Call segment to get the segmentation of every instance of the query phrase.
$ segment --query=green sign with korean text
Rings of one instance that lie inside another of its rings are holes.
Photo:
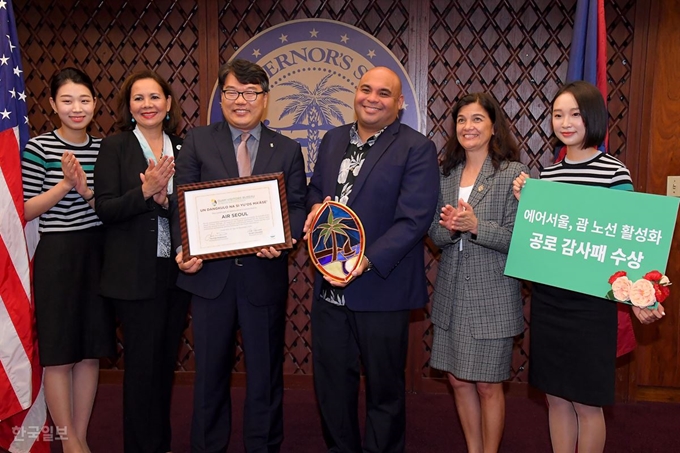
[[[624,270],[632,281],[640,279],[647,273],[654,270],[665,273],[680,200],[678,198],[579,185],[529,179],[522,191],[505,271],[506,275],[605,298],[613,286],[607,282],[614,273]]]

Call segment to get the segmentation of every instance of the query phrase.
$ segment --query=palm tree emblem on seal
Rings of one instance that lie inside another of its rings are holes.
[[[344,124],[344,119],[339,107],[353,108],[334,95],[342,92],[347,93],[352,93],[352,91],[340,85],[327,85],[332,75],[328,74],[321,79],[313,89],[299,81],[290,81],[278,84],[281,86],[290,86],[298,92],[287,95],[278,100],[285,101],[290,101],[283,109],[279,117],[279,121],[287,116],[292,115],[295,124],[305,124],[309,126],[307,130],[308,140],[307,151],[308,155],[306,172],[311,172],[316,161],[320,142],[319,128],[323,125],[333,125],[333,119],[337,120],[338,125]]]

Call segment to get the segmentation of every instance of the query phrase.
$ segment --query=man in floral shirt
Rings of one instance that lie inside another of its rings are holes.
[[[365,73],[359,83],[354,102],[357,121],[334,129],[326,133],[320,146],[315,170],[308,189],[306,202],[310,212],[305,227],[308,232],[312,218],[323,201],[331,198],[350,207],[360,218],[364,227],[366,243],[365,255],[347,283],[340,284],[324,279],[317,272],[312,313],[314,381],[327,445],[331,452],[402,452],[405,444],[405,365],[408,342],[408,324],[411,309],[423,307],[428,301],[424,268],[423,239],[435,214],[439,185],[436,147],[429,139],[399,121],[399,111],[403,105],[401,82],[396,74],[388,68],[376,67]],[[366,392],[366,433],[363,446],[360,438],[357,412],[360,368],[360,354],[365,374]]]

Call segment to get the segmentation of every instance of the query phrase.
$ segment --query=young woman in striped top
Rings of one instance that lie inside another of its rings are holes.
[[[600,453],[604,450],[606,431],[602,406],[614,404],[617,330],[617,308],[615,302],[538,283],[532,283],[529,383],[546,393],[549,409],[549,425],[553,451],[557,453],[574,453],[578,445],[578,453]],[[598,147],[604,140],[607,132],[608,116],[602,95],[596,87],[586,82],[578,81],[566,85],[558,91],[552,106],[552,124],[555,135],[567,148],[566,159],[541,171],[540,179],[623,190],[634,190],[630,174],[624,164],[614,157],[599,151]],[[633,311],[642,324],[647,324],[663,317],[663,307],[656,310],[633,307]],[[524,173],[513,181],[513,190],[518,200],[528,175]]]
[[[102,225],[94,211],[93,171],[101,140],[88,135],[87,128],[93,117],[96,101],[92,82],[86,74],[74,68],[64,68],[52,78],[50,103],[62,124],[57,130],[30,139],[21,158],[26,221],[39,218],[40,241],[35,254],[33,282],[40,358],[44,371],[44,388],[46,400],[53,422],[62,434],[63,452],[89,452],[86,435],[98,382],[99,357],[110,356],[115,353],[115,332],[113,312],[98,294],[102,252]]]

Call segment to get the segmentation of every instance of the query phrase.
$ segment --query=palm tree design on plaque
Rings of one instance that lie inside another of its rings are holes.
[[[302,82],[292,81],[282,83],[278,86],[290,86],[298,92],[280,98],[281,101],[291,101],[284,108],[279,117],[279,121],[289,115],[293,116],[294,124],[308,124],[308,141],[307,152],[308,156],[307,163],[307,172],[311,172],[316,161],[320,142],[319,130],[323,124],[333,125],[331,120],[336,119],[341,125],[345,122],[339,107],[345,107],[352,110],[352,107],[335,96],[338,93],[352,93],[352,91],[339,85],[327,85],[332,75],[328,74],[319,81],[313,90]]]
[[[359,231],[353,218],[345,213],[330,206],[327,209],[327,215],[326,222],[318,225],[313,233],[314,240],[313,247],[314,254],[319,262],[323,264],[331,263],[338,260],[338,252],[343,252],[340,258],[344,261],[357,254],[357,247],[360,247]]]

